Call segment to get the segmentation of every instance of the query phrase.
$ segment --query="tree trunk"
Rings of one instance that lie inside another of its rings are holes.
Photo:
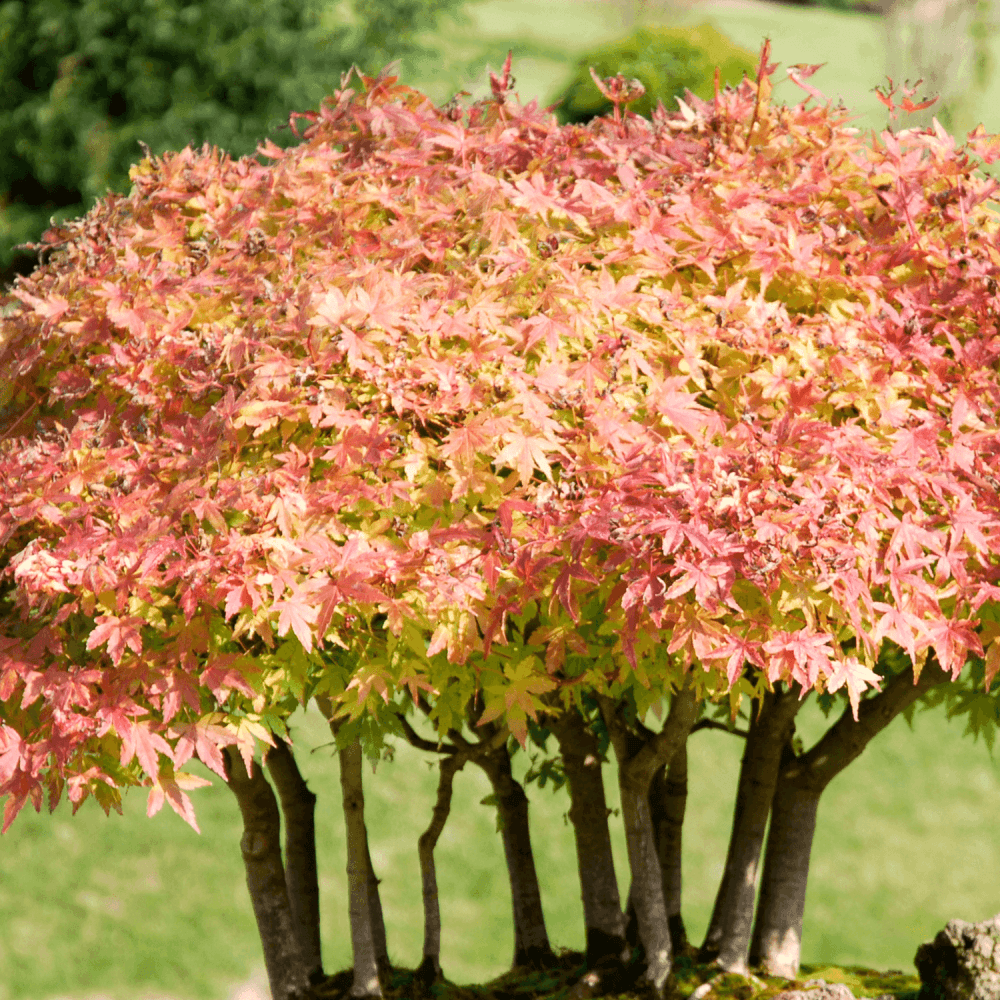
[[[416,974],[417,981],[426,987],[442,976],[440,965],[440,914],[435,866],[433,852],[450,811],[454,774],[463,768],[466,761],[483,755],[505,745],[509,732],[506,725],[498,727],[488,739],[475,744],[469,743],[455,728],[448,731],[453,744],[434,743],[419,736],[402,714],[399,721],[410,745],[427,752],[448,755],[440,764],[441,772],[437,800],[430,825],[418,841],[418,853],[420,858],[425,925],[423,961]],[[417,704],[429,718],[433,711],[423,697],[418,695]]]
[[[277,789],[285,822],[285,877],[290,904],[310,983],[317,984],[324,980],[321,956],[318,885],[315,842],[314,813],[316,797],[308,788],[298,769],[290,747],[281,738],[275,737],[275,746],[266,751],[264,761]]]
[[[646,957],[645,981],[658,996],[665,997],[672,966],[672,953],[668,919],[663,891],[663,878],[651,816],[649,794],[653,776],[661,765],[671,760],[686,739],[698,715],[698,702],[688,681],[673,697],[670,711],[661,732],[650,738],[636,737],[628,731],[621,710],[605,695],[597,696],[619,765],[619,782],[632,884],[630,894],[635,906],[639,935]]]
[[[449,815],[452,796],[454,774],[465,766],[465,757],[456,753],[439,761],[440,775],[436,802],[428,829],[419,837],[418,850],[421,870],[424,925],[423,960],[415,975],[426,987],[441,978],[440,953],[441,923],[434,850]]]
[[[350,996],[355,997],[382,997],[382,981],[388,966],[385,950],[384,926],[382,922],[377,880],[372,869],[364,816],[362,751],[359,739],[355,739],[349,746],[339,749],[340,773],[346,834],[349,905],[354,976]],[[324,695],[315,699],[321,711],[327,719],[336,740],[345,718],[334,719],[332,702]]]
[[[504,745],[489,753],[473,759],[486,773],[494,790],[500,815],[503,844],[511,886],[515,937],[514,967],[539,969],[553,966],[557,962],[548,941],[530,838],[528,815],[528,800],[520,783],[513,779],[508,748]],[[491,723],[486,735],[492,735],[496,725]]]
[[[247,884],[263,948],[272,1000],[303,1000],[311,995],[308,971],[298,939],[295,920],[289,899],[280,849],[280,815],[274,794],[261,769],[253,762],[249,774],[239,751],[230,746],[224,748],[223,759],[228,785],[236,796],[243,819],[244,831],[241,840],[241,850],[245,867]]]
[[[809,861],[819,799],[828,783],[863,752],[868,743],[898,715],[932,687],[949,680],[951,675],[941,669],[933,655],[929,657],[915,684],[911,670],[898,674],[886,682],[881,692],[860,701],[857,723],[849,706],[812,749],[799,758],[787,751],[779,772],[766,848],[763,876],[750,956],[751,964],[762,966],[768,974],[794,979],[797,975],[801,948],[801,935]]]
[[[747,955],[750,943],[758,873],[765,832],[777,781],[782,751],[794,731],[794,718],[801,704],[797,694],[787,690],[765,693],[751,717],[741,769],[725,869],[717,895],[710,925],[699,956],[702,961],[713,960],[725,971],[748,975]]]
[[[364,819],[364,802],[362,776],[362,752],[359,740],[355,739],[349,746],[340,750],[341,779],[347,839],[347,872],[349,891],[349,907],[354,968],[354,976],[351,997],[382,997],[382,991],[375,938],[375,922],[371,888],[371,870]]]
[[[381,905],[379,887],[381,880],[376,877],[371,859],[366,824],[364,824],[364,834],[365,856],[367,871],[367,890],[371,911],[373,940],[378,968],[382,982],[388,977],[392,970],[392,965],[387,952],[387,943],[383,912]]]
[[[673,954],[683,954],[689,947],[681,911],[682,897],[682,830],[686,807],[688,781],[686,739],[678,749],[669,764],[658,769],[651,783],[650,807],[662,873],[664,898],[667,914]]]
[[[773,810],[767,843],[760,899],[750,960],[755,966],[764,963],[772,974],[797,978],[809,864],[821,791],[813,788],[797,788],[786,779],[787,769],[796,759],[789,744],[773,801]]]
[[[607,974],[607,978],[620,977],[624,970],[622,956],[625,948],[624,927],[608,825],[610,811],[607,807],[597,739],[574,706],[563,714],[547,718],[546,725],[555,735],[559,744],[571,800],[569,815],[574,834],[586,932],[586,958],[588,970]]]
[[[681,861],[682,857],[682,829],[687,797],[687,755],[685,742],[675,754],[669,766],[661,765],[651,780],[649,798],[654,837],[661,868],[664,900],[673,956],[685,952],[690,948],[681,912],[682,894]],[[640,961],[644,961],[644,950],[639,939],[638,921],[631,884],[624,916],[627,948],[635,952]]]

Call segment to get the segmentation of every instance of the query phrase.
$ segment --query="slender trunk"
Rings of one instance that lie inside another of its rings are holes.
[[[408,743],[427,752],[449,755],[440,764],[441,772],[437,800],[429,827],[419,839],[418,850],[421,866],[423,900],[425,921],[424,958],[416,974],[417,983],[429,986],[442,975],[440,964],[440,912],[433,852],[450,811],[454,774],[463,768],[466,761],[477,758],[505,745],[509,732],[506,725],[496,727],[489,738],[476,744],[469,743],[455,728],[448,731],[453,744],[434,743],[424,739],[417,734],[404,715],[399,719]],[[416,702],[428,717],[433,713],[430,707],[421,695]]]
[[[424,918],[423,960],[416,974],[417,979],[428,986],[442,977],[440,958],[441,921],[434,855],[434,850],[449,815],[452,796],[454,774],[465,766],[465,757],[456,753],[439,762],[440,774],[437,797],[430,824],[418,840],[418,849],[421,871]]]
[[[263,949],[272,1000],[303,1000],[311,995],[308,971],[298,939],[295,921],[289,899],[280,849],[280,814],[274,794],[261,769],[253,761],[249,773],[242,757],[234,747],[225,747],[223,759],[228,785],[236,796],[243,819],[244,831],[241,840],[241,850],[245,867],[247,883]]]
[[[350,745],[340,750],[341,780],[347,839],[347,870],[352,948],[354,963],[354,978],[350,996],[355,997],[382,997],[375,938],[370,872],[364,817],[364,802],[362,778],[362,752],[359,740],[355,739]]]
[[[379,958],[385,947],[377,880],[374,876],[368,846],[364,815],[362,755],[360,741],[356,738],[347,746],[339,749],[341,785],[346,834],[349,907],[354,976],[350,996],[355,997],[379,997],[383,996],[381,981],[387,964]],[[345,720],[332,718],[334,710],[329,697],[319,696],[316,700],[321,711],[328,720],[332,734],[336,738]]]
[[[645,954],[639,933],[639,927],[634,894],[634,877],[630,882],[624,914],[626,946],[631,959],[638,957],[641,961],[645,961]],[[664,901],[664,910],[667,905]]]
[[[669,766],[661,765],[651,780],[649,796],[650,812],[662,877],[664,902],[666,910],[673,956],[688,951],[689,945],[681,912],[682,894],[682,829],[687,797],[687,755],[685,742],[675,754]],[[639,942],[638,921],[631,886],[624,916],[626,924],[626,941],[629,947],[637,951],[642,961],[644,954]]]
[[[646,956],[645,981],[658,996],[665,996],[672,967],[672,953],[668,919],[663,891],[663,879],[649,804],[649,792],[653,776],[661,765],[671,760],[686,739],[697,717],[698,701],[688,682],[673,697],[670,711],[661,732],[650,738],[631,738],[619,709],[604,695],[597,696],[619,765],[619,781],[628,855],[632,878],[631,896],[635,906],[639,934]]]
[[[496,796],[501,821],[503,844],[511,886],[515,937],[514,967],[537,968],[550,967],[557,962],[548,941],[531,843],[528,816],[528,800],[520,783],[513,779],[508,748],[504,745],[489,753],[473,759],[486,772]]]
[[[297,934],[311,984],[317,984],[324,979],[321,956],[318,885],[315,841],[314,812],[316,797],[308,788],[298,769],[290,747],[276,736],[274,746],[265,752],[264,761],[277,789],[285,822],[285,880]]]
[[[862,753],[869,742],[897,716],[930,688],[951,678],[930,656],[916,683],[910,670],[897,675],[886,682],[882,692],[861,700],[856,723],[849,706],[814,747],[798,759],[788,751],[781,765],[772,810],[759,903],[750,954],[751,964],[762,965],[769,974],[795,979],[800,959],[802,923],[810,854],[820,796],[830,781]]]
[[[689,945],[681,912],[682,896],[682,830],[686,807],[688,779],[686,740],[678,749],[669,764],[658,770],[651,784],[650,805],[662,873],[664,897],[672,946],[674,955],[686,953]]]
[[[392,971],[392,965],[389,959],[383,913],[381,905],[379,886],[382,881],[375,876],[369,849],[369,843],[366,824],[364,824],[364,835],[365,857],[367,872],[367,888],[369,903],[371,910],[373,942],[381,980],[384,981]]]
[[[624,927],[608,825],[609,810],[606,803],[597,737],[587,729],[583,716],[572,706],[561,716],[553,717],[546,723],[558,740],[571,800],[569,815],[574,834],[586,932],[586,958],[588,970],[620,976],[623,971]]]
[[[750,943],[758,873],[768,817],[777,782],[782,750],[794,732],[794,720],[801,703],[797,695],[788,689],[777,692],[766,692],[760,700],[757,713],[751,710],[751,720],[742,762],[725,869],[716,899],[711,922],[699,956],[703,961],[713,959],[723,970],[744,975],[748,974],[747,956]]]
[[[766,851],[760,899],[750,960],[755,965],[765,964],[772,974],[796,978],[800,955],[800,945],[810,858],[821,789],[796,787],[786,778],[788,771],[783,767],[776,789]],[[793,763],[795,758],[789,746],[787,756]]]

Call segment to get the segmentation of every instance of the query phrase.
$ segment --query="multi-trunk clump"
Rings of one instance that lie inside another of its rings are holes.
[[[27,801],[96,798],[108,811],[130,784],[150,787],[150,814],[167,802],[195,826],[184,765],[194,754],[231,785],[246,818],[245,861],[275,996],[304,995],[322,974],[308,841],[314,795],[295,774],[286,719],[313,697],[329,717],[341,755],[356,995],[380,995],[392,970],[365,827],[361,761],[418,706],[434,721],[443,758],[440,800],[421,846],[428,926],[422,979],[439,977],[433,845],[450,807],[448,777],[468,760],[488,772],[503,823],[519,962],[553,965],[531,861],[525,789],[510,774],[508,735],[525,747],[530,726],[552,723],[572,800],[590,962],[613,982],[638,953],[645,987],[665,996],[685,947],[678,868],[686,739],[711,713],[753,706],[727,864],[704,956],[736,975],[751,961],[788,977],[796,972],[815,805],[824,786],[928,686],[955,680],[971,655],[988,687],[1000,664],[997,630],[1000,487],[997,218],[983,204],[994,190],[942,129],[885,134],[867,146],[839,109],[773,106],[766,41],[755,78],[643,118],[620,109],[643,94],[638,82],[592,76],[615,115],[573,127],[511,97],[510,56],[487,101],[439,108],[391,77],[349,79],[309,120],[300,145],[234,161],[210,148],[146,158],[132,170],[134,190],[45,235],[49,260],[4,299],[0,343],[0,786],[6,828]],[[600,767],[610,747],[617,759],[632,881],[625,914],[601,902],[609,884]],[[813,751],[795,753],[794,704],[812,691],[844,711]],[[281,862],[276,800],[252,754],[261,739],[290,832]],[[773,808],[756,929],[752,912],[766,817]],[[993,161],[1000,141],[978,129],[966,148]],[[813,97],[810,66],[787,71]],[[659,733],[642,720],[670,706]]]

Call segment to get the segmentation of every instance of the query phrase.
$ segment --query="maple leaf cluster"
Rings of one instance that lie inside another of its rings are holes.
[[[438,107],[391,76],[349,78],[308,120],[300,145],[234,161],[209,146],[143,160],[132,169],[133,191],[45,234],[46,263],[4,297],[0,345],[0,795],[8,795],[3,826],[43,791],[118,806],[118,787],[146,783],[153,813],[166,800],[195,825],[180,766],[195,755],[223,777],[219,747],[238,744],[245,758],[312,695],[331,695],[351,713],[385,720],[395,691],[434,692],[446,730],[449,683],[482,687],[488,720],[502,716],[522,744],[545,691],[632,686],[642,712],[696,666],[701,696],[740,698],[751,665],[761,685],[795,681],[804,691],[848,691],[852,706],[880,680],[873,668],[881,642],[891,639],[919,665],[930,650],[955,677],[970,653],[987,658],[987,686],[1000,666],[1000,645],[979,628],[978,610],[1000,599],[998,223],[985,204],[997,185],[974,174],[968,157],[942,129],[888,133],[867,147],[840,109],[772,106],[766,49],[757,79],[645,119],[630,113],[564,128],[534,101],[523,107],[493,74],[493,98],[462,112]],[[966,146],[992,163],[1000,140],[978,129]],[[630,85],[605,81],[609,93],[627,102]]]

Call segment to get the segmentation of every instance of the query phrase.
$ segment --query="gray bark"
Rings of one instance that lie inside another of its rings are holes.
[[[682,828],[686,809],[688,777],[687,766],[687,746],[685,741],[677,750],[669,764],[658,770],[651,785],[650,806],[662,872],[664,898],[674,956],[688,950],[688,941],[681,911],[682,901]]]
[[[630,892],[635,907],[639,936],[646,955],[645,983],[659,996],[665,997],[672,966],[672,951],[668,919],[663,891],[663,880],[649,803],[650,784],[658,768],[671,760],[689,734],[698,714],[698,703],[688,680],[674,696],[669,713],[661,732],[650,738],[636,739],[627,729],[621,709],[605,695],[596,696],[619,763],[619,782],[632,884]]]
[[[553,966],[557,962],[548,940],[530,837],[528,801],[521,784],[513,778],[509,752],[505,744],[491,752],[475,758],[474,762],[484,770],[492,785],[501,819],[501,832],[511,888],[515,938],[513,967],[539,969]],[[498,727],[492,722],[484,727],[487,737],[494,735]]]
[[[465,757],[455,754],[439,761],[440,775],[437,798],[430,824],[417,843],[421,869],[424,923],[423,959],[417,973],[419,980],[429,984],[442,978],[440,961],[441,923],[434,850],[450,811],[454,774],[465,766]]]
[[[831,780],[860,755],[873,738],[931,687],[951,679],[931,655],[915,684],[911,670],[897,675],[886,682],[882,691],[861,701],[856,723],[849,706],[814,747],[798,759],[787,750],[780,768],[767,842],[761,890],[750,953],[751,964],[762,966],[768,974],[795,979],[800,961],[802,923],[810,854],[820,796]]]
[[[586,934],[586,958],[588,970],[620,975],[623,971],[624,927],[608,825],[609,810],[606,803],[597,738],[588,729],[583,718],[574,706],[561,715],[547,716],[546,725],[557,736],[571,800],[569,818],[574,832]]]
[[[241,850],[246,872],[247,884],[263,949],[272,1000],[303,1000],[311,996],[307,965],[303,956],[288,895],[280,847],[280,815],[274,794],[261,769],[253,762],[249,774],[238,750],[229,745],[223,749],[223,759],[228,785],[235,795],[242,815],[244,830],[241,840]]]
[[[767,822],[777,782],[782,750],[794,731],[794,719],[802,701],[788,688],[783,691],[767,692],[759,701],[756,713],[751,708],[751,720],[742,762],[726,863],[710,924],[700,955],[702,961],[712,959],[725,971],[746,975],[749,971],[747,963],[760,861]]]
[[[355,741],[339,751],[344,814],[347,837],[347,869],[354,978],[350,994],[353,997],[382,997],[382,992],[375,941],[374,918],[369,881],[370,868],[364,819],[364,801],[362,775],[362,752],[359,740]]]
[[[381,980],[384,982],[393,969],[388,956],[386,934],[380,898],[379,886],[381,882],[375,875],[369,849],[369,840],[367,834],[367,825],[364,823],[364,839],[367,889],[372,919],[372,930],[376,959]]]
[[[319,984],[324,978],[321,956],[319,911],[319,899],[315,842],[314,813],[316,797],[308,788],[299,771],[290,747],[281,738],[275,737],[275,746],[265,751],[264,762],[277,789],[285,822],[285,880],[296,930],[311,984]]]
[[[509,733],[506,726],[500,727],[489,740],[475,744],[468,743],[454,728],[448,732],[453,744],[441,742],[436,744],[419,736],[404,716],[400,716],[400,722],[409,743],[416,748],[447,756],[440,763],[440,776],[437,799],[430,824],[417,843],[421,867],[423,909],[424,913],[424,939],[423,960],[416,974],[417,981],[428,987],[443,976],[440,964],[440,939],[441,925],[434,850],[449,815],[454,775],[463,768],[466,761],[496,749],[506,743]],[[421,695],[418,703],[425,714],[430,715],[431,709]]]
[[[663,764],[652,777],[649,794],[650,812],[662,875],[664,903],[666,909],[673,957],[688,951],[689,945],[681,912],[682,896],[682,830],[687,798],[687,752],[685,743],[676,752],[669,766]],[[626,943],[631,950],[639,947],[638,922],[633,892],[630,886],[625,913]]]
[[[341,787],[346,830],[348,890],[354,977],[350,995],[354,997],[382,997],[382,981],[389,965],[385,954],[385,936],[378,896],[378,883],[372,870],[364,818],[362,751],[359,740],[355,739],[350,745],[339,750]],[[321,711],[328,720],[335,739],[345,719],[333,719],[334,710],[329,697],[321,696],[316,699]]]

